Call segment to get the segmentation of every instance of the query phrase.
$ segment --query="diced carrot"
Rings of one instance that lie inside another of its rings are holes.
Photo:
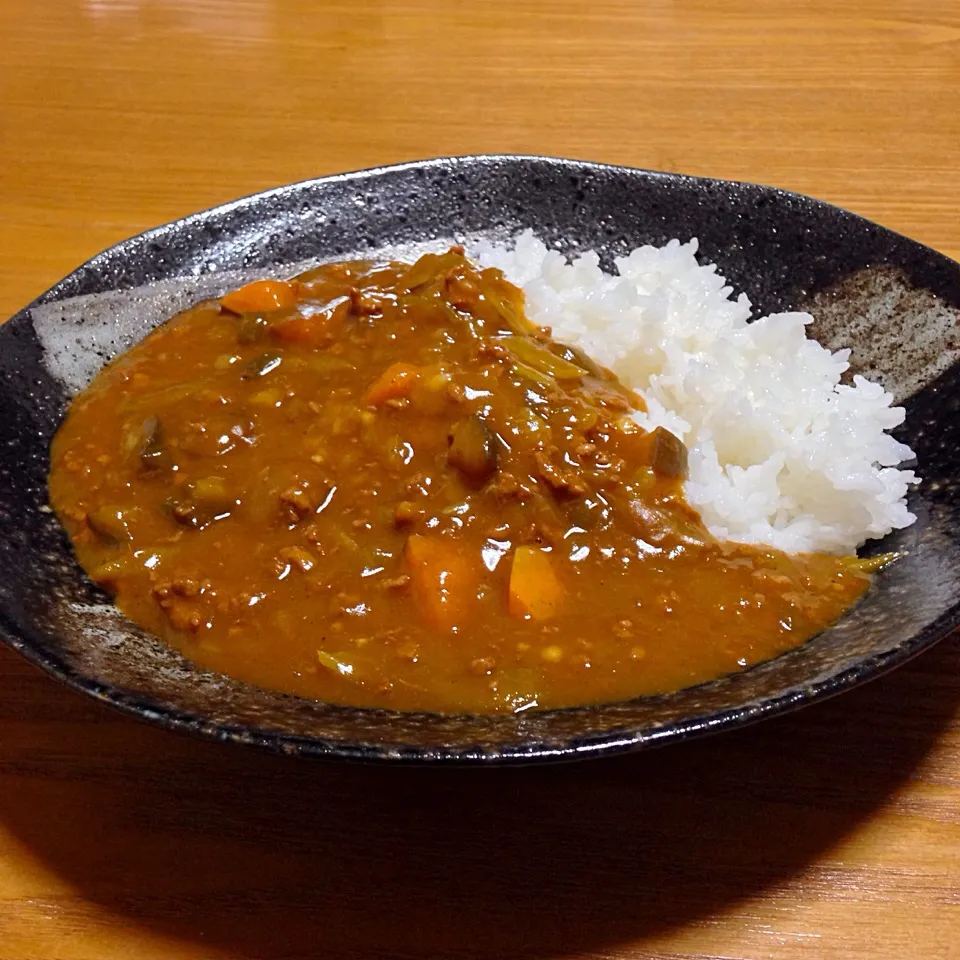
[[[297,314],[285,317],[270,324],[269,330],[270,336],[283,342],[316,348],[328,346],[341,335],[345,322],[350,310],[350,301],[343,297],[329,303],[323,310],[316,312],[310,311],[308,316]]]
[[[331,343],[334,338],[329,317],[323,316],[306,317],[295,315],[279,321],[271,325],[269,332],[271,337],[282,342],[296,344],[309,347],[319,347]]]
[[[411,591],[424,619],[435,628],[447,630],[463,622],[476,595],[477,583],[467,560],[455,545],[439,538],[430,538],[416,534],[408,538],[404,555],[405,563],[410,576]]]
[[[370,387],[365,397],[365,404],[377,406],[389,399],[399,398],[408,396],[422,374],[420,368],[407,363],[400,362],[392,365],[384,371]]]
[[[535,620],[547,620],[558,612],[563,598],[563,588],[554,571],[550,556],[538,548],[523,545],[515,551],[511,569],[508,591],[508,608],[511,615],[520,618],[528,617]]]
[[[221,306],[235,313],[266,312],[280,310],[293,306],[297,299],[295,287],[288,282],[273,280],[258,280],[250,283],[221,297],[220,302]]]

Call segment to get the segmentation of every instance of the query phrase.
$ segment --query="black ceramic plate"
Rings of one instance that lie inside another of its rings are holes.
[[[957,624],[960,610],[960,555],[955,545],[960,429],[956,331],[960,312],[960,266],[929,249],[832,206],[772,188],[543,158],[480,157],[436,160],[327,178],[288,186],[185,218],[115,246],[81,266],[0,329],[0,630],[8,643],[58,679],[143,719],[222,740],[246,742],[284,753],[355,759],[484,763],[568,759],[641,748],[735,727],[832,695],[892,668],[941,638]],[[697,236],[701,251],[761,312],[811,306],[817,314],[816,335],[829,347],[853,346],[853,367],[881,380],[909,409],[902,437],[916,449],[923,482],[910,499],[919,522],[872,549],[906,549],[908,557],[880,575],[867,598],[838,624],[797,649],[731,677],[671,694],[603,706],[499,717],[450,717],[345,708],[261,690],[197,668],[123,619],[78,568],[62,531],[45,504],[48,445],[70,397],[106,360],[191,299],[225,290],[241,271],[431,241],[509,235],[528,227],[568,252],[596,247],[607,260],[642,243]]]

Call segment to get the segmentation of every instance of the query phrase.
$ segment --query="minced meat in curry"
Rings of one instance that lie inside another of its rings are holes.
[[[797,556],[715,540],[683,498],[686,448],[667,430],[643,431],[631,416],[644,402],[579,351],[555,341],[525,318],[521,292],[494,269],[480,270],[457,247],[410,264],[354,262],[321,266],[291,281],[261,280],[179,314],[105,368],[73,404],[53,444],[50,498],[91,578],[112,592],[121,611],[201,664],[255,684],[334,702],[412,710],[487,713],[617,700],[682,687],[736,670],[796,645],[838,617],[867,588],[869,564],[822,555]]]

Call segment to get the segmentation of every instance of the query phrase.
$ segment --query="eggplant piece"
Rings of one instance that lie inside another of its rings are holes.
[[[173,457],[167,444],[163,425],[157,417],[150,417],[143,423],[141,444],[139,455],[142,467],[148,470],[161,470],[170,469],[173,465]]]
[[[132,536],[128,527],[127,518],[122,510],[115,506],[106,505],[95,509],[87,513],[86,522],[88,526],[100,540],[106,543],[115,544],[130,540]]]
[[[629,502],[630,514],[642,539],[658,547],[667,548],[679,545],[687,547],[701,547],[715,541],[713,537],[696,514],[679,508],[670,509],[664,504],[636,499]]]
[[[451,444],[448,453],[448,462],[460,472],[471,483],[482,485],[495,473],[498,463],[498,455],[494,436],[480,417],[475,414],[460,421],[454,426],[451,436]]]
[[[258,313],[248,313],[241,316],[238,326],[237,340],[241,344],[250,344],[259,341],[264,335],[269,325],[267,318]]]
[[[174,521],[186,527],[200,530],[217,520],[227,518],[237,507],[237,499],[230,495],[222,478],[214,476],[197,479],[186,486],[185,495],[169,499],[165,505]]]
[[[670,478],[686,478],[688,470],[688,451],[682,441],[669,431],[661,427],[657,427],[651,434],[650,466],[660,476]]]

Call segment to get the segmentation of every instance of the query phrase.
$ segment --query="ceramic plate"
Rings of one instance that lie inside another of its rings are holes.
[[[179,220],[125,241],[78,268],[0,328],[0,629],[9,644],[56,678],[129,713],[162,726],[292,754],[381,761],[495,763],[572,759],[647,747],[737,727],[845,690],[900,664],[951,631],[960,613],[957,468],[960,463],[960,400],[957,332],[960,319],[960,266],[928,248],[827,204],[773,188],[548,158],[495,156],[441,159],[318,179],[273,190]],[[340,707],[259,689],[198,668],[124,619],[77,566],[65,535],[45,504],[48,445],[72,395],[111,357],[188,303],[284,265],[450,243],[483,236],[504,239],[527,227],[567,253],[595,247],[606,262],[638,245],[698,237],[701,259],[714,263],[759,313],[809,307],[817,318],[813,333],[828,347],[851,346],[853,369],[881,381],[908,409],[899,436],[916,450],[923,481],[909,499],[918,523],[870,547],[870,551],[905,550],[908,556],[879,575],[867,598],[837,624],[797,649],[735,675],[674,693],[601,706],[497,717],[443,716]]]

